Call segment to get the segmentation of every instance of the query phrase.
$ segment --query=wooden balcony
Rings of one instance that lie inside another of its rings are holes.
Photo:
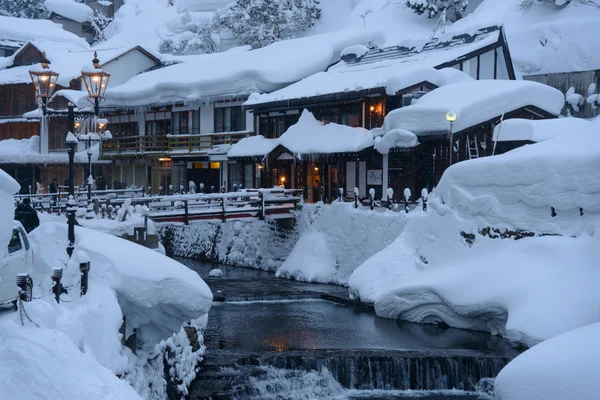
[[[238,142],[242,139],[251,135],[251,132],[243,131],[239,132],[210,133],[200,134],[155,135],[142,136],[120,137],[102,141],[101,154],[102,158],[118,155],[124,156],[147,155],[165,155],[174,156],[197,155],[205,155],[219,145],[232,145]]]

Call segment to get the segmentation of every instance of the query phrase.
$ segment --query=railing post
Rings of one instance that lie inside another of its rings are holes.
[[[427,211],[427,207],[428,195],[429,194],[426,188],[423,188],[421,192],[421,195],[423,203],[423,211]]]
[[[226,199],[224,194],[222,198],[221,197],[222,213],[222,222],[226,222]]]
[[[80,290],[81,295],[85,295],[87,293],[88,287],[88,278],[90,267],[90,261],[86,261],[88,262],[81,262],[79,266],[81,274],[81,292]]]
[[[54,267],[53,269],[51,278],[53,282],[53,286],[52,290],[54,294],[56,302],[60,303],[61,286],[62,272],[62,268]]]
[[[405,188],[404,190],[404,194],[405,212],[408,213],[409,211],[409,207],[408,203],[411,196],[411,191],[409,188]]]
[[[373,188],[369,189],[369,196],[370,206],[370,210],[373,210],[374,208],[374,204],[375,190],[376,189]]]
[[[358,203],[359,191],[358,187],[355,187],[354,190],[354,198],[355,208],[358,208]]]
[[[184,200],[184,204],[185,218],[184,223],[185,225],[189,225],[189,221],[188,206],[188,201],[186,200]]]
[[[343,192],[344,192],[343,188],[338,188],[339,198],[339,202],[342,202],[343,201],[342,197],[343,199]]]
[[[392,207],[392,203],[394,191],[393,188],[388,188],[387,191],[387,195],[388,209],[390,209],[390,211]]]
[[[265,197],[263,192],[261,190],[259,193],[259,220],[265,220]]]

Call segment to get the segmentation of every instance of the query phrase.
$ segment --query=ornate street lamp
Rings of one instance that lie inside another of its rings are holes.
[[[62,111],[48,111],[47,104],[51,100],[57,85],[59,74],[49,69],[49,62],[44,51],[39,65],[29,71],[31,79],[36,91],[36,97],[41,107],[44,116],[53,117],[67,117],[69,128],[66,139],[69,158],[69,197],[67,205],[67,211],[69,227],[67,252],[70,258],[74,248],[75,237],[74,232],[75,216],[77,205],[74,196],[74,157],[78,143],[79,131],[84,120],[90,116],[97,116],[99,112],[99,106],[103,98],[111,75],[100,68],[100,62],[95,51],[91,69],[85,68],[81,71],[83,80],[88,93],[88,97],[94,105],[94,112],[82,111],[74,111],[74,105],[69,103],[67,112]],[[88,134],[88,156],[90,176],[88,178],[88,197],[91,203],[91,187],[90,183],[91,173],[91,148],[92,134]],[[99,134],[99,140],[109,136]]]
[[[450,127],[448,136],[449,142],[449,166],[453,165],[452,164],[453,141],[453,124],[457,119],[457,115],[454,111],[449,111],[446,115],[446,120],[450,123]]]
[[[99,115],[99,103],[103,98],[111,75],[100,68],[100,62],[95,51],[94,53],[94,59],[92,60],[93,68],[84,68],[82,71],[82,77],[87,90],[89,98],[94,100],[95,114]]]
[[[46,57],[46,53],[42,52],[42,57],[40,61],[40,65],[33,68],[29,71],[30,76],[36,91],[37,99],[45,113],[48,101],[52,96],[56,88],[59,74],[51,70],[49,66],[50,62]]]

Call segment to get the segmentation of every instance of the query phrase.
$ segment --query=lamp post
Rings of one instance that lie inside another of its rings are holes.
[[[450,126],[448,137],[449,141],[449,166],[453,165],[452,164],[453,141],[453,124],[456,120],[457,119],[457,115],[454,111],[449,111],[446,115],[446,120],[449,122]]]
[[[44,116],[51,117],[67,117],[69,129],[66,139],[69,159],[69,196],[67,204],[68,228],[68,239],[67,254],[71,257],[74,249],[75,237],[74,231],[75,215],[77,204],[74,197],[74,157],[79,138],[78,130],[86,118],[92,116],[96,117],[99,112],[99,106],[104,97],[110,74],[101,70],[96,51],[92,61],[93,67],[82,70],[82,78],[88,93],[88,99],[94,104],[94,112],[82,111],[74,111],[74,105],[69,103],[67,112],[61,111],[48,110],[47,105],[51,100],[57,85],[59,74],[50,69],[50,62],[46,57],[46,53],[43,51],[40,65],[32,68],[29,72],[31,79],[36,91],[36,98]],[[91,202],[91,182],[88,177],[88,198]],[[91,155],[88,151],[89,170],[91,179]]]

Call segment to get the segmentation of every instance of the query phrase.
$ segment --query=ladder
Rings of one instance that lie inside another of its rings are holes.
[[[480,158],[479,157],[479,153],[477,141],[475,135],[472,139],[469,135],[467,139],[469,158],[470,159]]]

